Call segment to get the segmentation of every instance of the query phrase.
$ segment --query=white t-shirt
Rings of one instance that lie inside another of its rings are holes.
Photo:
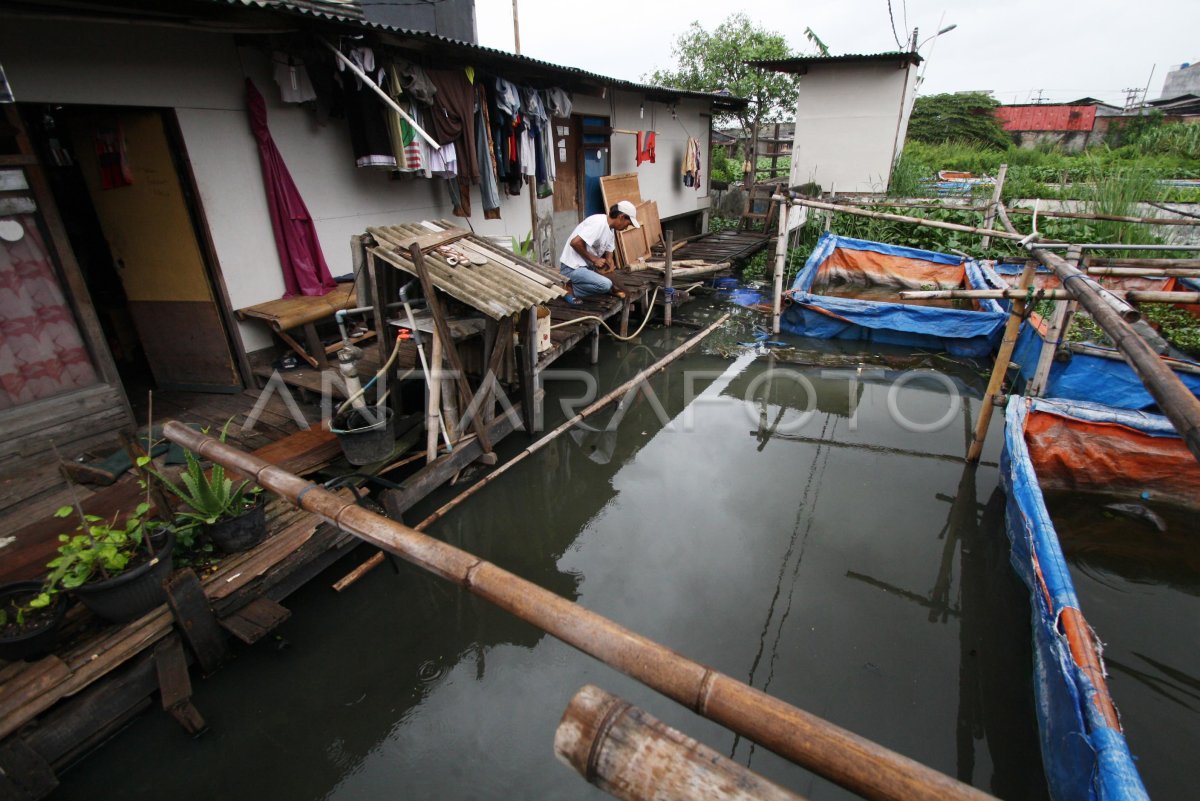
[[[608,216],[602,212],[587,217],[575,228],[567,239],[567,243],[560,257],[560,262],[569,267],[589,267],[588,262],[570,244],[576,236],[580,237],[586,245],[588,252],[596,258],[604,258],[605,254],[615,250],[615,236],[608,223]]]

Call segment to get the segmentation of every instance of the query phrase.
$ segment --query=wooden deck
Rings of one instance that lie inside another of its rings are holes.
[[[687,242],[681,247],[674,251],[673,258],[680,260],[700,259],[710,263],[731,262],[749,257],[767,245],[774,238],[768,234],[753,232],[728,230],[703,235]],[[662,255],[660,250],[653,255],[658,259]]]

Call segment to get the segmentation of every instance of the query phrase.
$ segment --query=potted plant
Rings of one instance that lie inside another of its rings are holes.
[[[47,564],[50,571],[45,585],[52,591],[69,590],[97,615],[109,621],[125,622],[141,616],[167,600],[163,583],[172,570],[173,530],[160,521],[147,518],[151,504],[143,501],[132,514],[122,520],[119,513],[109,520],[82,512],[78,507],[64,506],[55,515],[66,518],[76,511],[81,519],[75,534],[60,534],[59,556]]]
[[[202,527],[214,544],[227,553],[247,550],[261,541],[266,531],[265,500],[259,487],[250,487],[251,481],[245,480],[236,484],[226,476],[224,468],[216,463],[207,474],[193,453],[185,450],[186,470],[178,476],[181,486],[161,476],[157,476],[168,490],[182,501],[187,507],[176,512],[176,519],[183,519],[188,527]],[[222,430],[221,441],[226,436]]]
[[[66,610],[66,601],[39,580],[13,582],[0,587],[0,659],[11,661],[36,658],[50,651],[57,640],[58,632]]]

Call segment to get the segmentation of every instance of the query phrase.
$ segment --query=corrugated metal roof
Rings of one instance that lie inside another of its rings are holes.
[[[400,28],[366,20],[357,4],[338,0],[208,0],[219,5],[247,6],[313,17],[386,33],[419,42],[448,46],[454,56],[466,53],[484,57],[498,63],[550,73],[559,78],[565,77],[580,81],[643,93],[650,99],[668,102],[683,98],[707,100],[720,109],[736,110],[747,107],[749,100],[726,94],[698,92],[676,88],[637,83],[569,67],[431,33]]]
[[[772,60],[749,61],[748,64],[772,71],[797,74],[804,74],[810,66],[817,64],[841,64],[894,61],[899,60],[904,63],[919,64],[923,59],[919,54],[911,51],[897,51],[872,54],[847,54],[836,56],[814,56]]]
[[[1093,131],[1096,115],[1097,107],[1093,105],[1074,106],[1043,104],[1042,105],[1002,106],[996,108],[995,113],[1005,131]]]
[[[430,279],[436,288],[494,319],[498,320],[565,295],[557,274],[541,266],[495,247],[490,241],[463,231],[464,237],[449,244],[443,252],[433,249],[422,254]],[[369,249],[370,253],[403,271],[415,276],[417,271],[404,244],[414,238],[456,229],[454,225],[446,221],[367,228],[367,232],[373,236],[378,244]],[[470,256],[481,256],[487,260],[482,264],[460,263],[452,267],[447,256],[455,252]]]

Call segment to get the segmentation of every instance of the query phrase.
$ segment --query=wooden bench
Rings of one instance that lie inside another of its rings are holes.
[[[342,347],[341,343],[325,346],[316,332],[316,323],[334,316],[338,311],[356,307],[357,301],[354,283],[340,284],[324,296],[304,296],[274,300],[239,309],[237,313],[240,319],[258,319],[267,322],[273,331],[313,368],[323,369],[329,366],[328,355]],[[307,350],[288,332],[297,328],[303,329]],[[352,340],[358,342],[376,335],[373,330]]]

